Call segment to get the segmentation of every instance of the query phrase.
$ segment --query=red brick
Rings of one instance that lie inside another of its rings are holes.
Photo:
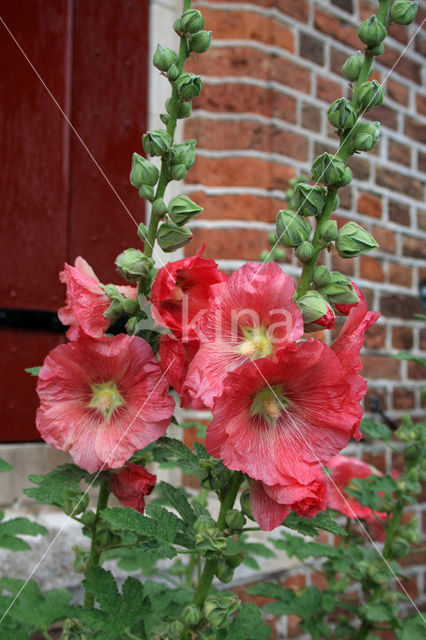
[[[294,574],[296,575],[285,576],[281,583],[282,583],[283,587],[298,591],[306,586],[306,576],[303,574]]]
[[[272,127],[271,130],[271,151],[300,160],[307,160],[308,156],[308,139],[290,131],[280,129]]]
[[[367,378],[376,379],[381,378],[395,380],[400,379],[400,362],[387,356],[363,355],[362,361],[364,366],[363,375]]]
[[[404,194],[409,194],[413,199],[423,200],[423,186],[421,181],[410,176],[398,173],[398,172],[383,167],[377,169],[376,176],[376,180],[378,185],[388,188],[394,191],[398,191]]]
[[[400,564],[405,567],[412,566],[420,566],[426,564],[426,551],[415,552],[416,545],[414,545],[414,552],[404,558],[399,559]],[[419,543],[417,547],[424,547],[424,543]]]
[[[321,110],[313,105],[307,103],[302,106],[302,126],[304,129],[308,129],[312,131],[319,132],[321,129]]]
[[[382,125],[394,130],[397,128],[397,112],[392,108],[386,105],[382,105],[382,106],[374,108],[374,109],[363,114],[365,119],[371,121],[379,121]]]
[[[328,585],[327,579],[326,578],[322,573],[314,572],[313,572],[311,576],[311,584],[321,590],[326,590]]]
[[[360,274],[362,278],[373,281],[380,282],[384,282],[384,275],[383,266],[381,262],[377,259],[370,256],[365,255],[360,257]]]
[[[365,463],[370,465],[374,467],[378,470],[385,474],[386,470],[386,457],[385,452],[372,454],[365,450],[362,454],[362,459]]]
[[[217,76],[221,77],[226,76],[243,76],[266,80],[269,76],[271,63],[271,56],[254,48],[253,47],[227,47],[213,48],[205,55],[198,57],[196,61],[190,58],[186,66],[186,70],[199,74]]]
[[[344,259],[339,256],[334,249],[332,252],[332,269],[340,272],[346,275],[350,276],[354,276],[354,260]]]
[[[426,116],[426,96],[422,94],[417,94],[416,99],[417,111],[421,114],[425,116]]]
[[[293,167],[276,163],[265,161],[258,158],[209,158],[197,156],[196,162],[188,175],[187,182],[204,184],[211,186],[249,186],[266,189],[277,189],[284,191],[288,189],[290,179],[296,177],[296,172]]]
[[[404,266],[396,263],[389,263],[389,282],[393,284],[411,287],[413,275],[411,267]]]
[[[413,345],[413,333],[411,328],[407,327],[392,327],[392,347],[396,349],[407,350],[411,349]]]
[[[343,53],[339,50],[331,47],[330,54],[330,70],[335,74],[341,77],[341,71],[342,67],[346,60],[347,60],[348,56]]]
[[[277,212],[284,207],[284,202],[272,199],[249,195],[208,195],[201,191],[189,193],[189,196],[198,204],[204,208],[203,219],[212,220],[253,220],[269,222],[275,222]],[[246,232],[242,230],[242,235]]]
[[[418,595],[417,576],[411,576],[413,577],[403,579],[398,583],[396,584],[396,588],[400,591],[404,593],[408,593],[408,594],[413,600],[417,600]]]
[[[378,325],[376,324],[371,327],[368,330],[365,334],[365,339],[364,343],[367,348],[376,349],[382,349],[385,347],[386,335],[386,327],[383,325]]]
[[[380,58],[380,63],[392,69],[392,74],[396,73],[405,78],[421,84],[421,65],[410,58],[407,55],[401,56],[401,52],[386,45],[384,54]]]
[[[369,193],[360,192],[357,202],[357,211],[362,214],[377,218],[380,218],[382,214],[382,200],[378,197]]]
[[[378,400],[380,408],[383,410],[388,410],[389,406],[387,390],[381,387],[374,387],[369,383],[366,395],[364,399],[364,406],[366,410],[370,410],[371,406],[371,401],[373,397]]]
[[[415,380],[426,380],[425,367],[418,363],[414,362],[408,362],[408,378]]]
[[[416,213],[417,213],[417,224],[420,230],[426,231],[426,211],[425,211],[418,209]]]
[[[274,0],[271,4],[284,13],[285,13],[302,22],[307,22],[309,15],[309,3],[305,0]]]
[[[292,52],[294,51],[294,36],[291,30],[285,27],[276,20],[248,10],[240,11],[210,9],[203,7],[202,12],[206,22],[206,29],[212,30],[214,39],[217,40],[224,40],[228,39],[251,40],[259,41],[269,45],[279,46]]]
[[[357,31],[355,27],[348,25],[348,23],[333,16],[319,9],[316,9],[315,14],[315,28],[319,31],[339,41],[356,49],[360,49],[362,45],[357,35]]]
[[[421,143],[426,144],[426,126],[417,120],[411,117],[406,116],[404,126],[404,134],[416,141]]]
[[[406,226],[410,226],[410,218],[409,207],[396,201],[389,201],[389,219],[393,222]]]
[[[325,76],[318,75],[317,82],[317,92],[316,94],[318,99],[326,102],[330,103],[341,97],[343,92],[342,89],[342,85],[332,80]]]
[[[421,309],[419,300],[417,296],[388,294],[380,296],[380,310],[383,315],[394,318],[413,319],[414,314],[421,313]]]
[[[415,401],[414,392],[408,389],[402,388],[395,388],[393,391],[393,406],[395,410],[404,410],[413,409],[415,406]]]
[[[426,173],[426,153],[424,153],[419,150],[417,150],[417,162],[418,170],[423,173]]]
[[[396,243],[395,232],[391,230],[382,227],[374,226],[372,229],[372,234],[375,239],[379,245],[380,250],[386,252],[394,253],[396,249]]]
[[[354,177],[358,180],[368,180],[370,176],[370,163],[369,159],[352,156],[348,161],[348,165],[351,169]]]
[[[409,98],[409,92],[408,88],[398,82],[390,77],[386,80],[386,90],[388,97],[397,102],[403,105],[408,106]]]
[[[186,248],[186,255],[193,255],[204,244],[207,246],[203,256],[207,258],[243,260],[259,260],[260,253],[268,247],[266,234],[253,229],[193,229],[193,241]]]
[[[300,620],[301,619],[297,616],[291,614],[287,617],[287,621],[288,637],[291,638],[295,638],[300,635],[302,631],[299,624]]]
[[[411,166],[411,149],[407,145],[397,142],[393,140],[389,139],[388,142],[388,159],[393,162],[407,166]]]
[[[270,70],[270,79],[298,90],[309,94],[311,90],[311,71],[295,62],[285,59],[280,59],[271,55],[269,70]]]
[[[419,259],[426,259],[426,243],[423,239],[415,237],[409,236],[403,236],[403,253],[404,255]]]
[[[318,65],[323,66],[324,62],[324,42],[318,38],[314,37],[311,33],[300,32],[300,56],[304,58],[308,59]]]

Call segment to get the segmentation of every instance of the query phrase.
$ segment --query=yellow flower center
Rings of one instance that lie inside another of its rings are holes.
[[[91,385],[92,393],[92,397],[88,406],[95,409],[101,413],[105,419],[109,419],[112,415],[115,409],[125,404],[125,402],[120,394],[114,381],[111,381],[103,383],[95,384]]]
[[[239,346],[239,353],[244,356],[254,360],[272,355],[273,349],[268,333],[264,327],[253,328],[247,327],[242,330],[244,341]]]
[[[279,384],[275,386],[263,388],[256,392],[251,405],[251,414],[263,417],[270,423],[276,423],[279,418],[280,418],[282,410],[288,407],[290,403],[284,396],[282,388]]]

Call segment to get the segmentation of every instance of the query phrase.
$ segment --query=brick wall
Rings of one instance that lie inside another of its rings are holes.
[[[185,124],[185,136],[198,139],[198,158],[186,181],[185,192],[206,209],[200,219],[193,223],[194,241],[186,248],[189,255],[206,242],[205,256],[217,258],[221,268],[231,271],[249,260],[258,260],[261,250],[268,248],[267,232],[272,231],[277,210],[285,207],[284,192],[291,177],[301,173],[309,175],[311,162],[320,152],[337,150],[337,139],[325,116],[330,102],[343,95],[349,97],[349,87],[340,74],[342,63],[355,49],[363,49],[356,32],[359,23],[377,10],[377,0],[254,0],[250,2],[201,0],[192,4],[202,11],[215,40],[210,51],[191,63],[190,70],[201,74],[206,85],[201,97],[194,102],[193,117]],[[381,248],[354,261],[343,261],[336,255],[327,255],[328,266],[355,277],[372,308],[381,312],[381,321],[367,333],[363,370],[369,382],[366,410],[371,396],[378,396],[381,408],[397,421],[403,412],[419,418],[424,412],[421,396],[423,371],[413,364],[392,359],[391,354],[404,350],[424,355],[426,348],[426,330],[413,314],[422,312],[419,300],[419,282],[426,277],[426,208],[424,204],[424,173],[426,169],[426,94],[422,81],[422,66],[426,49],[425,32],[417,29],[426,16],[426,2],[421,1],[416,23],[407,28],[391,25],[384,55],[376,60],[374,77],[384,83],[387,93],[384,105],[365,115],[369,119],[382,121],[381,141],[374,151],[350,160],[355,180],[341,192],[341,206],[337,216],[340,225],[353,218],[369,230],[377,240]],[[420,606],[426,605],[425,576],[426,557],[421,557],[407,567],[407,588]],[[354,454],[374,463],[378,468],[390,470],[397,463],[377,445],[352,449]],[[283,267],[293,277],[301,271],[290,250]],[[284,621],[280,637],[294,636],[294,620]],[[423,546],[426,535],[426,504],[417,508],[420,521],[423,513]]]

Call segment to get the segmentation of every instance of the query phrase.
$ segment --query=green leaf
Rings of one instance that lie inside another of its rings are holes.
[[[412,361],[422,366],[426,367],[426,358],[418,357],[420,356],[415,356],[409,353],[403,352],[400,353],[392,356],[394,359]]]
[[[164,612],[167,612],[167,616],[174,617],[178,617],[181,613],[184,606],[192,601],[193,597],[193,593],[192,589],[179,588],[175,589],[171,589],[162,583],[148,580],[144,583],[144,593],[149,599],[152,612],[144,619],[145,629],[148,634],[152,627],[157,626],[160,620],[164,620]]]
[[[361,608],[362,612],[369,621],[376,622],[385,622],[393,620],[396,615],[396,611],[394,607],[389,603],[385,602],[381,602],[373,603],[365,603]]]
[[[263,622],[261,613],[258,607],[252,603],[242,605],[238,613],[230,625],[227,636],[227,640],[267,640],[269,637],[271,632],[271,628]]]
[[[364,418],[361,423],[361,431],[363,435],[366,434],[373,438],[383,440],[386,442],[390,441],[392,436],[392,432],[387,426],[383,424],[367,418]]]
[[[40,371],[42,367],[40,366],[37,366],[33,367],[25,368],[25,372],[29,373],[30,375],[34,377],[38,377]]]
[[[283,526],[297,531],[303,535],[307,535],[314,537],[319,535],[319,528],[337,535],[346,536],[347,534],[345,530],[336,523],[329,513],[319,513],[318,515],[311,519],[299,516],[295,512],[291,512],[286,518],[283,523]]]
[[[416,614],[401,620],[402,628],[395,630],[397,640],[426,640],[426,617],[422,614]]]
[[[85,480],[87,484],[91,484],[94,475],[73,464],[65,464],[44,475],[34,475],[27,476],[29,480],[39,487],[26,489],[22,490],[25,494],[43,504],[49,504],[64,508],[65,502],[67,498],[66,493],[70,490],[78,491],[80,488],[80,481]],[[101,474],[98,475],[97,482],[101,481]]]
[[[185,521],[192,524],[196,518],[194,511],[189,502],[188,496],[185,490],[180,487],[175,487],[165,482],[161,482],[156,485],[156,490],[160,492],[169,502],[172,507],[174,507],[184,520]]]
[[[154,444],[152,451],[155,461],[162,462],[170,460],[174,460],[181,466],[189,470],[192,474],[197,475],[198,473],[198,457],[181,441],[176,439],[163,436]]]
[[[282,538],[270,540],[276,548],[285,550],[290,557],[295,556],[301,560],[304,560],[309,557],[320,557],[331,558],[333,559],[339,557],[342,553],[340,549],[326,544],[315,542],[307,542],[285,532],[281,532]]]
[[[43,535],[47,533],[47,530],[42,526],[23,517],[11,519],[5,522],[0,522],[0,547],[15,551],[27,550],[31,548],[29,544],[20,538],[16,537],[18,534],[25,535],[35,536],[40,534]],[[0,521],[3,517],[3,513],[0,511]]]
[[[0,472],[5,472],[9,471],[13,469],[13,468],[14,467],[4,460],[0,458]]]

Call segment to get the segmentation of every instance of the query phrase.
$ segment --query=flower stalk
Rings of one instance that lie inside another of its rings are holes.
[[[107,506],[110,493],[109,484],[109,473],[107,473],[101,483],[99,490],[96,513],[92,531],[92,536],[90,552],[88,563],[88,567],[98,566],[101,552],[101,550],[97,536],[100,517],[102,512]],[[92,593],[86,591],[84,599],[84,607],[89,608],[93,607],[95,598]]]

